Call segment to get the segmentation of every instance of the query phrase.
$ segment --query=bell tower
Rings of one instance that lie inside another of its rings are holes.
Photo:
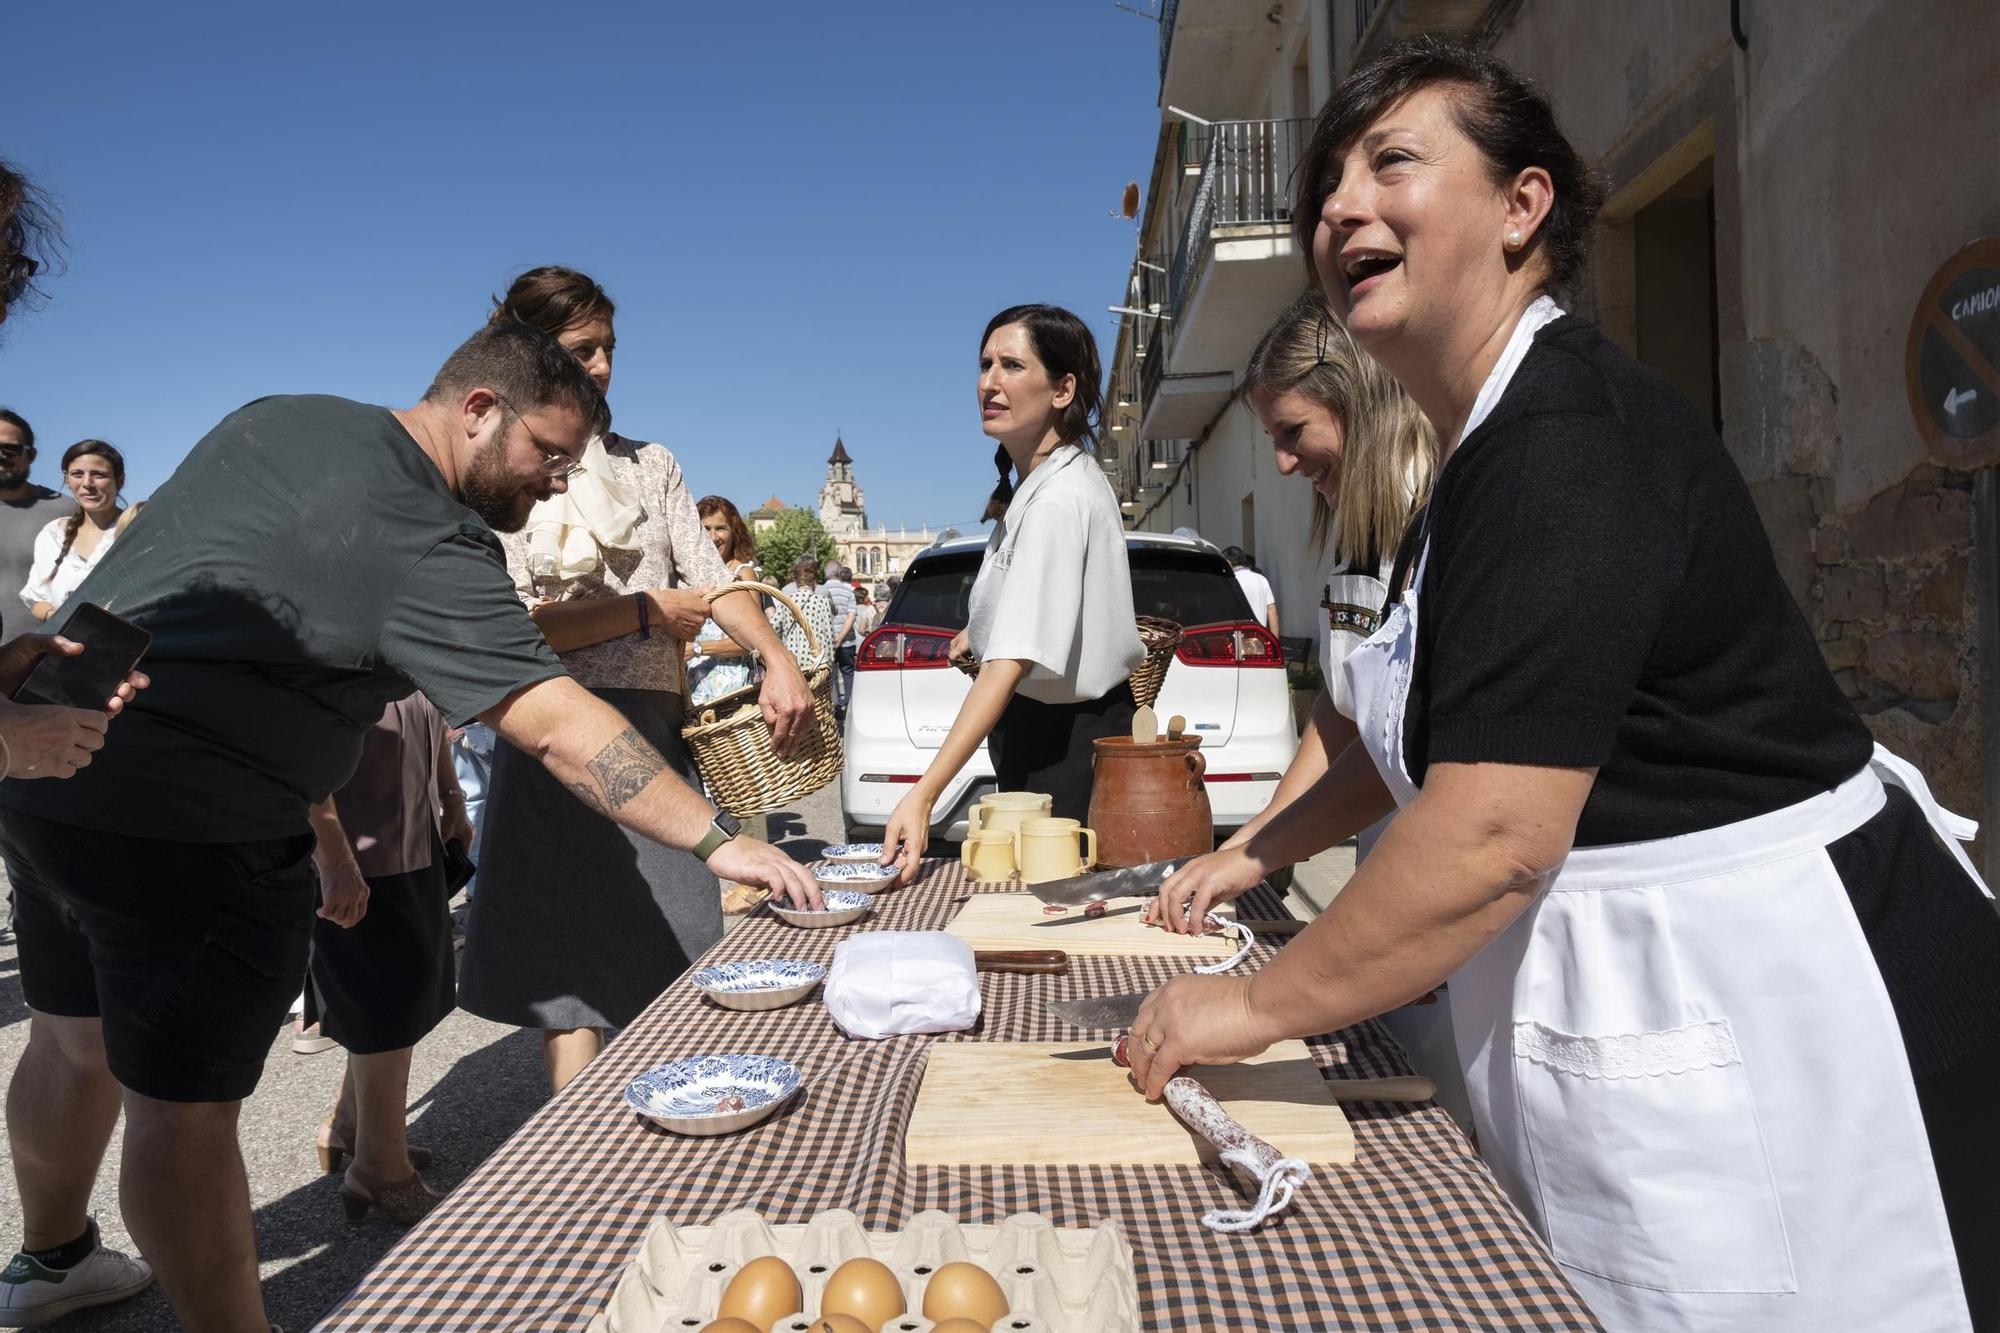
[[[822,524],[829,534],[835,536],[857,534],[867,527],[863,490],[855,483],[853,475],[853,461],[845,448],[843,440],[837,435],[834,449],[828,460],[827,478],[820,492],[819,514]]]

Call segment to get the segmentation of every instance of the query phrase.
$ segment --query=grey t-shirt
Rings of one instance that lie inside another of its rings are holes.
[[[32,627],[25,607],[19,605],[19,593],[31,577],[35,539],[50,521],[73,514],[77,507],[71,496],[31,483],[19,500],[0,500],[0,607],[6,608],[0,615],[0,626],[4,626],[6,638]]]
[[[456,726],[523,686],[562,674],[561,665],[517,598],[494,533],[452,496],[434,464],[388,410],[332,397],[263,398],[231,414],[198,444],[71,599],[96,603],[152,632],[145,668],[153,683],[115,722],[92,764],[65,782],[0,783],[0,805],[81,827],[184,842],[249,841],[305,832],[307,807],[344,783],[358,764],[364,734],[390,703],[419,687]]]

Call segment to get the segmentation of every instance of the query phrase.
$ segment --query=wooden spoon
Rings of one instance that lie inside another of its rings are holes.
[[[1178,741],[1186,731],[1187,723],[1184,716],[1176,714],[1170,717],[1167,727],[1167,735],[1169,740]]]
[[[1135,713],[1132,726],[1132,739],[1135,744],[1148,745],[1155,743],[1159,735],[1159,721],[1156,712],[1149,706],[1140,706]]]

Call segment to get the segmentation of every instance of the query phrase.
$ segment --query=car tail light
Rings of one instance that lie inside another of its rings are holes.
[[[947,631],[886,626],[873,632],[864,640],[856,657],[855,670],[883,670],[924,669],[950,666],[949,647],[954,635]]]
[[[1282,667],[1284,662],[1281,645],[1264,627],[1248,623],[1209,626],[1188,630],[1176,651],[1177,659],[1186,665],[1201,667],[1235,666],[1250,667]]]

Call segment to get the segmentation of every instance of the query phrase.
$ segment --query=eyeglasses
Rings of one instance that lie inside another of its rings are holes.
[[[522,414],[505,399],[496,394],[496,399],[528,435],[531,442],[543,456],[539,469],[544,476],[567,480],[584,473],[585,467],[565,452],[543,441],[527,424]]]
[[[34,258],[18,253],[8,257],[4,267],[4,278],[0,278],[0,294],[4,294],[4,303],[12,303],[24,296],[31,280],[40,270],[40,264]]]

